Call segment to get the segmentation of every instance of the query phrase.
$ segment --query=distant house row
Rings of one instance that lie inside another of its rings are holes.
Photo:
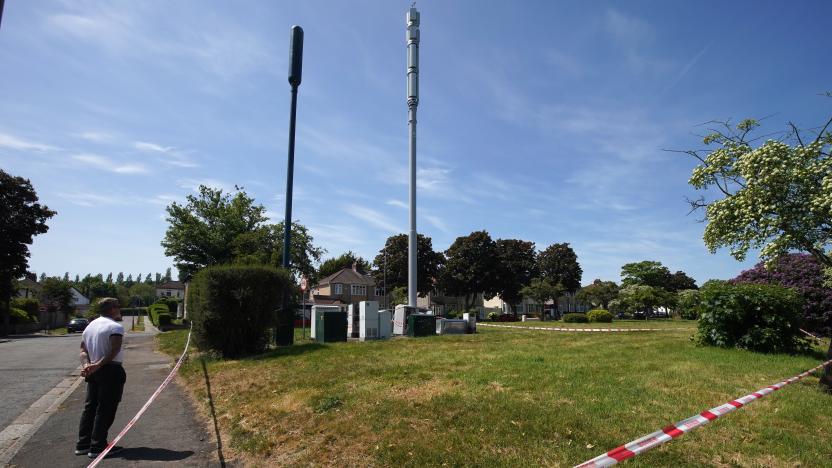
[[[382,308],[390,308],[389,298],[383,289],[377,286],[373,276],[361,273],[354,264],[352,268],[345,268],[322,279],[308,291],[305,298],[308,306],[317,305],[344,305],[357,304],[361,301],[378,301]],[[551,314],[559,314],[571,312],[584,312],[590,309],[589,305],[577,300],[573,292],[559,298],[556,306],[552,300],[543,305],[527,299],[515,306],[515,310],[497,296],[489,300],[484,300],[483,295],[479,293],[473,302],[473,307],[482,315],[492,310],[499,313],[538,314],[544,311]],[[417,307],[433,310],[436,315],[443,315],[452,311],[463,312],[465,305],[464,297],[447,295],[438,289],[417,297]]]

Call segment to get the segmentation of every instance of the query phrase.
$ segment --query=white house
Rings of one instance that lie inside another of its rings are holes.
[[[71,304],[77,311],[84,311],[88,309],[90,304],[90,300],[73,287],[71,287],[70,291],[73,297]]]
[[[169,281],[156,286],[156,297],[169,297],[177,299],[185,299],[185,286],[182,282],[178,281]]]

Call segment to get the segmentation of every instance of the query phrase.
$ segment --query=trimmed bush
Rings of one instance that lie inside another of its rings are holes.
[[[150,317],[152,322],[156,327],[160,326],[159,319],[159,315],[164,314],[169,315],[169,309],[167,305],[162,303],[153,303],[148,309],[148,314]]]
[[[163,313],[159,313],[156,317],[157,325],[159,327],[170,326],[172,323],[171,315],[170,314],[166,312],[161,312]]]
[[[588,312],[586,316],[589,322],[593,322],[610,323],[613,321],[613,315],[609,311],[602,309],[596,309]]]
[[[281,306],[284,295],[289,294],[293,282],[284,270],[266,266],[223,265],[204,268],[193,277],[189,289],[189,317],[192,322],[195,342],[204,350],[215,350],[225,357],[233,358],[263,352],[268,342],[268,328],[274,324],[277,310]]]
[[[498,314],[497,312],[490,312],[487,314],[488,320],[492,321],[496,321]]]
[[[568,313],[563,315],[563,322],[568,323],[588,323],[588,319],[586,314],[582,313]]]
[[[712,283],[700,290],[701,315],[696,340],[700,344],[724,347],[733,347],[761,352],[783,352],[792,353],[808,350],[808,344],[799,331],[803,302],[799,294],[794,290],[775,285]]]
[[[157,299],[153,304],[161,304],[165,305],[168,309],[168,313],[169,313],[173,316],[175,316],[177,312],[179,301],[178,299],[163,296]]]

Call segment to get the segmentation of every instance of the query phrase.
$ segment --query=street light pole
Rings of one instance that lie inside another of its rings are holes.
[[[416,218],[416,139],[417,109],[419,96],[418,89],[418,69],[420,32],[419,28],[420,18],[418,10],[413,5],[406,14],[407,28],[407,89],[408,121],[410,133],[409,144],[410,184],[410,226],[408,248],[408,305],[415,308],[417,304],[417,241]]]
[[[301,82],[303,45],[303,29],[296,25],[291,27],[290,52],[290,66],[288,79],[291,89],[291,99],[289,129],[285,216],[284,227],[283,262],[283,267],[290,273],[291,261],[291,223],[294,157],[296,124],[297,97],[298,89]],[[275,343],[280,346],[292,345],[294,336],[294,326],[293,313],[289,309],[289,296],[285,293],[283,303],[283,309],[275,330]]]

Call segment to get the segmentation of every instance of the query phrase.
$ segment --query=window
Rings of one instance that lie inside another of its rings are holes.
[[[171,295],[171,291],[169,290],[167,291],[166,292],[166,296],[170,297]]]
[[[342,284],[333,284],[332,286],[333,294],[335,295],[339,295],[343,293],[342,288]]]
[[[375,290],[375,296],[380,297],[384,296],[384,288],[382,287],[376,287]]]
[[[367,288],[366,285],[351,285],[351,293],[352,295],[361,296],[366,296],[367,292]]]

